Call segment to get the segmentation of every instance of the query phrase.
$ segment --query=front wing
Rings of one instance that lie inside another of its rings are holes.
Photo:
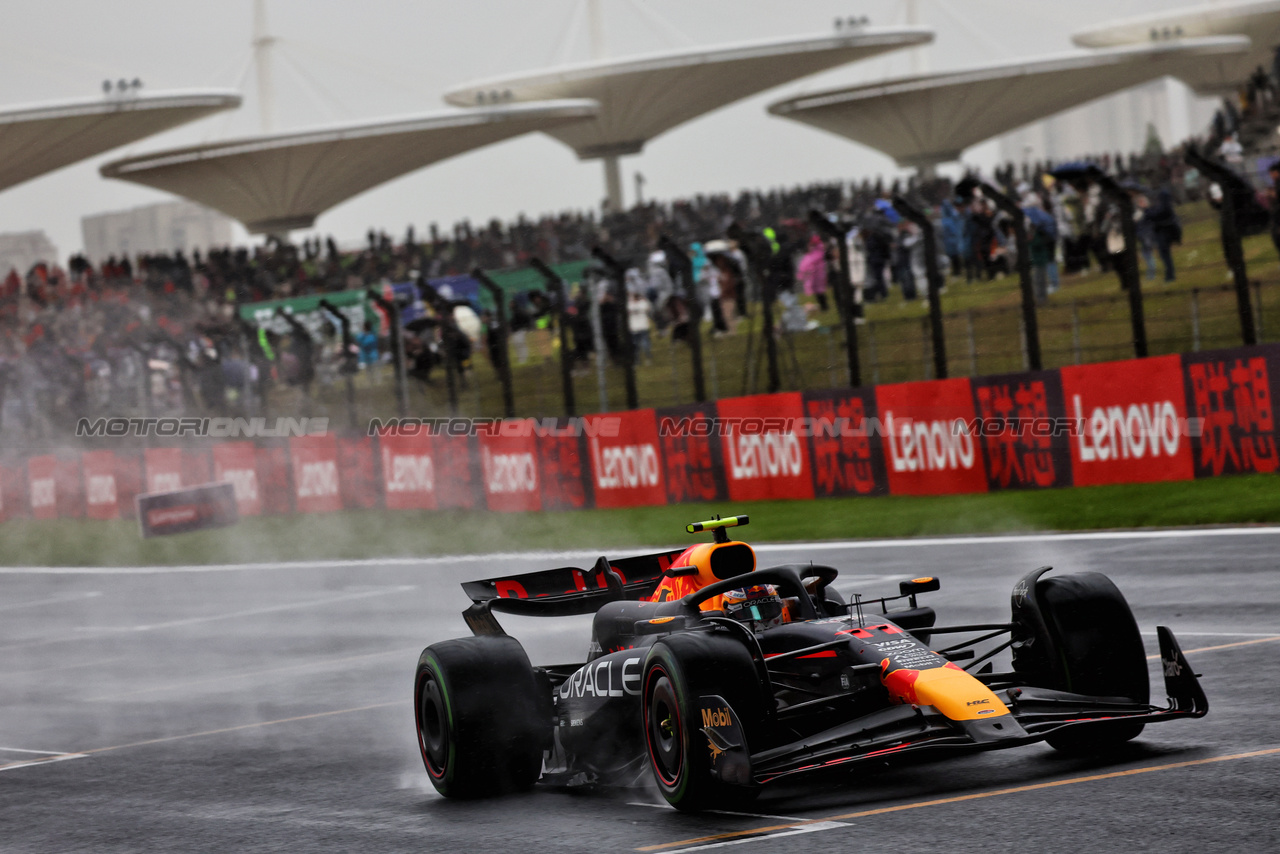
[[[1014,687],[998,692],[1012,714],[989,720],[955,722],[927,707],[893,706],[849,721],[803,740],[750,755],[750,768],[755,783],[763,784],[809,772],[929,751],[940,753],[999,749],[1037,742],[1066,728],[1112,720],[1148,723],[1205,716],[1209,703],[1170,629],[1158,626],[1160,655],[1169,702],[1166,708],[1134,703],[1124,698],[1095,697],[1033,687]]]

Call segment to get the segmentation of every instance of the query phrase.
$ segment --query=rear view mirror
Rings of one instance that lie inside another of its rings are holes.
[[[899,588],[900,594],[904,596],[936,591],[940,589],[940,580],[936,577],[928,576],[930,577],[922,577],[900,582]]]

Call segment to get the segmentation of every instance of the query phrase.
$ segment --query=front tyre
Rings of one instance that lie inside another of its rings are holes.
[[[414,692],[416,728],[424,764],[435,789],[448,798],[473,798],[529,789],[541,774],[543,750],[550,736],[550,716],[546,706],[549,698],[541,698],[533,668],[518,641],[508,637],[476,637],[441,642],[427,647],[419,657]]]
[[[1123,595],[1108,577],[1096,571],[1038,579],[1034,589],[1043,617],[1042,658],[1027,662],[1015,655],[1015,670],[1026,672],[1034,684],[1084,695],[1124,698],[1138,704],[1148,704],[1150,693],[1146,654],[1137,623]],[[1120,719],[1086,724],[1060,730],[1045,739],[1056,750],[1071,753],[1094,753],[1117,747],[1141,734],[1144,724]]]
[[[759,732],[765,706],[759,678],[749,653],[739,641],[723,635],[699,632],[673,635],[653,645],[646,659],[642,684],[642,722],[648,758],[656,785],[668,802],[678,809],[686,811],[741,805],[753,799],[758,791],[750,776],[749,740]]]

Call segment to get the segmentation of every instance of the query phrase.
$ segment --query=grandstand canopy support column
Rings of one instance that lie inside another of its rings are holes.
[[[619,157],[618,155],[605,155],[603,159],[606,191],[606,197],[610,213],[621,213],[624,209],[624,202]]]

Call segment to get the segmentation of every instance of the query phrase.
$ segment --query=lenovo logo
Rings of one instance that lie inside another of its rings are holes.
[[[111,475],[93,475],[88,478],[86,486],[86,500],[89,505],[108,505],[115,504],[117,500],[115,477]]]
[[[31,480],[30,500],[32,508],[40,508],[56,506],[56,493],[55,480],[51,478],[40,478]]]
[[[770,432],[741,434],[729,429],[726,443],[730,477],[735,480],[779,477],[798,477],[803,471],[803,452],[798,437],[792,432]]]
[[[532,453],[527,452],[504,454],[492,454],[486,449],[482,449],[482,467],[487,490],[491,494],[517,493],[521,492],[534,493],[538,488],[536,466]]]
[[[600,447],[598,440],[593,437],[590,441],[595,481],[598,488],[607,489],[646,487],[656,487],[659,483],[660,464],[655,446],[648,444]]]
[[[180,473],[176,472],[157,472],[149,478],[150,492],[176,491],[182,488],[181,477]]]
[[[388,466],[384,461],[384,466],[390,475],[385,488],[391,493],[412,492],[434,492],[434,471],[432,457],[422,455],[392,455]]]
[[[884,427],[889,439],[891,463],[893,472],[908,472],[971,469],[975,462],[974,440],[964,419],[940,420],[916,420],[905,418],[896,420],[892,411],[886,411],[884,418]]]
[[[327,460],[306,463],[302,465],[298,482],[297,497],[301,499],[325,497],[338,495],[340,491],[338,472],[335,461]]]
[[[235,496],[238,501],[257,501],[259,497],[259,492],[255,469],[229,469],[222,471],[220,480],[232,484]]]
[[[1076,438],[1079,457],[1081,463],[1122,459],[1142,459],[1146,457],[1174,456],[1178,451],[1181,434],[1177,412],[1172,402],[1168,400],[1093,408],[1086,420],[1080,396],[1073,394],[1073,408],[1077,422],[1083,425]]]

